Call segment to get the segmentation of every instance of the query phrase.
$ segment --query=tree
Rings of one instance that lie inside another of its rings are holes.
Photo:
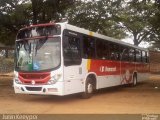
[[[48,22],[52,20],[56,20],[59,21],[65,14],[65,10],[74,3],[74,0],[32,0],[0,0],[0,42],[4,43],[6,45],[12,45],[14,44],[16,35],[19,29],[27,25],[31,24],[44,23]]]
[[[15,37],[19,28],[20,28],[29,22],[30,14],[30,10],[29,8],[30,6],[31,5],[26,3],[26,0],[9,0],[3,1],[5,0],[0,0],[0,42],[4,43],[6,45],[13,45],[15,41]]]
[[[105,35],[116,38],[120,39],[125,37],[126,35],[123,30],[121,26],[115,20],[116,18],[114,17],[117,12],[118,14],[118,9],[121,5],[121,0],[107,0],[95,1],[94,0],[90,1],[82,2],[84,1],[78,1],[69,9],[67,13],[68,17],[69,23],[83,28],[88,29],[92,31],[98,32]]]
[[[45,23],[55,19],[56,22],[61,21],[62,18],[67,16],[70,24],[71,24],[103,34],[112,37],[120,39],[125,38],[128,34],[128,33],[132,35],[134,39],[133,40],[135,45],[139,45],[142,41],[146,41],[150,42],[153,41],[158,44],[160,39],[160,25],[158,24],[160,20],[160,3],[156,0],[155,4],[152,0],[88,0],[86,1],[78,0],[23,0],[0,0],[0,42],[4,43],[7,45],[14,45],[14,39],[16,35],[18,30],[22,27],[31,23],[34,24],[41,23]]]
[[[126,2],[122,4],[124,4],[124,8],[123,8],[120,16],[118,16],[119,20],[122,24],[121,24],[125,31],[131,34],[132,34],[133,38],[134,45],[138,45],[137,46],[143,41],[148,41],[149,43],[152,39],[154,35],[152,28],[149,22],[151,17],[154,15],[154,11],[153,2],[149,0],[130,0],[129,2],[123,1]]]
[[[32,21],[33,23],[34,24],[48,22],[52,20],[58,21],[62,20],[60,19],[65,16],[66,12],[66,10],[76,1],[74,0],[64,0],[66,1],[62,0],[31,0],[32,5],[33,19]]]
[[[159,0],[155,0],[154,8],[155,12],[153,13],[155,13],[150,20],[150,24],[152,25],[152,29],[154,34],[153,33],[152,41],[150,49],[153,50],[160,50],[160,23],[159,25],[160,17],[160,1]]]
[[[32,22],[33,24],[37,24],[38,17],[38,13],[41,11],[39,11],[43,5],[42,4],[43,0],[31,0],[32,4],[33,20],[32,18],[33,21]]]

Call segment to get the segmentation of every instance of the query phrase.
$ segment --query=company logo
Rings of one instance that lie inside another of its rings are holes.
[[[112,67],[102,66],[100,68],[100,72],[113,72],[117,71],[117,68],[116,67]]]
[[[33,81],[32,79],[31,84],[34,85],[35,83],[34,79]]]

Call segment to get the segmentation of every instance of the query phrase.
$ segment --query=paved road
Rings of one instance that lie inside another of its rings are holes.
[[[50,96],[29,95],[19,94],[14,94],[11,77],[0,77],[0,112],[1,114],[6,113],[12,113],[18,114],[22,113],[29,114],[72,114],[76,113],[93,114],[111,114],[109,113],[116,114],[138,114],[149,113],[160,114],[160,75],[155,75],[157,76],[152,76],[150,80],[140,83],[135,87],[131,87],[125,86],[110,88],[99,90],[92,98],[88,99],[81,99],[77,96],[79,95],[64,96],[66,97]]]

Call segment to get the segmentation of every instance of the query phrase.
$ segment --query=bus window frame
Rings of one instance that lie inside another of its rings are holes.
[[[63,60],[64,66],[68,66],[79,65],[82,63],[82,46],[81,37],[80,33],[75,32],[67,29],[64,29],[62,36],[62,47],[63,51],[62,49],[63,53],[62,52],[63,56]],[[73,60],[73,58],[71,62],[70,60],[70,63],[66,63],[65,61],[64,50],[64,40],[66,39],[66,35],[67,37],[71,37],[74,38],[79,39],[79,44],[80,42],[79,49],[79,56],[80,54],[79,61],[78,62]]]

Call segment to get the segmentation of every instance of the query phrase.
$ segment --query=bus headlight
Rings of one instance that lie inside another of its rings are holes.
[[[48,82],[49,85],[54,84],[61,78],[61,74],[57,74],[53,76],[52,76],[50,80]]]
[[[22,83],[18,78],[14,78],[14,81],[18,84],[22,84]]]
[[[19,84],[23,84],[22,83],[19,79],[18,76],[18,72],[14,71],[14,79],[15,83]]]

